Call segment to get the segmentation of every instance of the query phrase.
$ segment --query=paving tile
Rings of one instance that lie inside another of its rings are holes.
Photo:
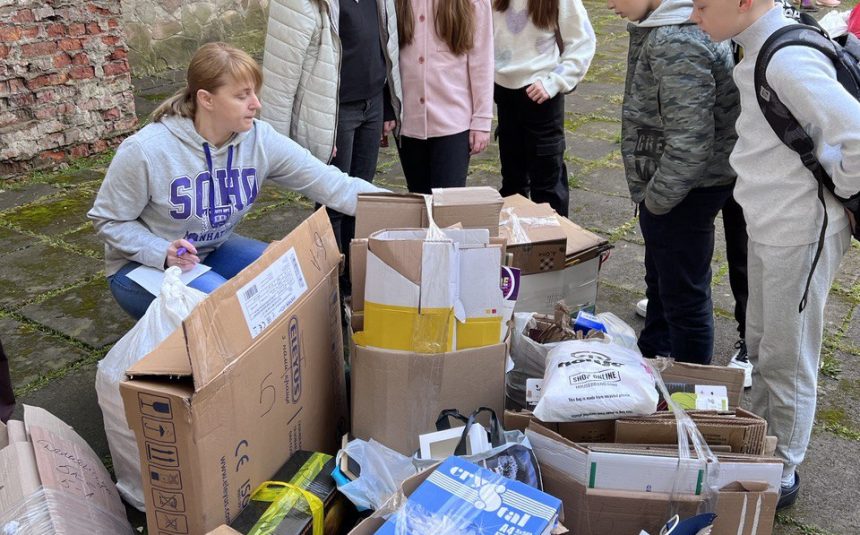
[[[114,342],[124,335],[135,323],[117,304],[108,288],[106,279],[99,277],[84,285],[59,294],[42,303],[34,304],[21,308],[19,312],[28,318],[94,347],[101,347]]]
[[[30,203],[48,195],[56,193],[60,190],[52,185],[39,183],[23,184],[17,184],[10,186],[4,186],[0,182],[0,211],[4,211]]]
[[[86,213],[92,207],[96,192],[86,188],[80,188],[60,197],[38,202],[24,206],[5,215],[4,219],[9,223],[23,229],[42,234],[49,235],[61,234],[75,228],[79,227],[88,221]]]
[[[84,351],[55,336],[49,336],[29,324],[20,322],[10,317],[0,318],[0,337],[5,351],[9,359],[13,388],[20,388],[30,383],[39,377],[51,371],[60,369],[69,364],[80,360],[87,355]]]
[[[101,261],[40,243],[36,243],[30,247],[7,254],[0,257],[0,306],[12,306],[30,300],[47,291],[66,287],[78,280],[91,276],[104,268]]]
[[[602,267],[599,279],[607,281],[626,290],[634,292],[638,295],[637,301],[645,296],[644,267],[644,246],[627,242],[622,240],[617,242],[609,258]]]
[[[581,226],[597,230],[606,237],[615,230],[629,221],[633,216],[633,206],[628,199],[604,194],[584,189],[571,190],[570,219]]]
[[[608,140],[589,136],[578,129],[574,134],[567,135],[567,155],[594,161],[602,160],[614,151],[619,150],[620,146],[613,140]]]
[[[617,166],[601,166],[577,174],[577,181],[579,186],[594,192],[611,194],[626,199],[626,203],[630,208],[627,212],[632,214],[633,204],[630,198],[630,194],[623,167]]]
[[[81,250],[96,256],[100,258],[104,258],[104,243],[98,236],[94,228],[91,224],[86,224],[77,230],[61,236],[61,240]]]
[[[236,233],[251,238],[267,242],[279,240],[283,238],[293,229],[311,214],[313,210],[309,208],[298,208],[294,206],[289,206],[282,209],[273,210],[258,218],[251,218],[247,217],[237,226]]]
[[[0,227],[0,255],[4,255],[10,252],[25,248],[34,244],[34,238],[7,228]]]

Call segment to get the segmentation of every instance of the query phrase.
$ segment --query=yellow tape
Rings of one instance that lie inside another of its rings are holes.
[[[482,347],[500,343],[501,329],[501,317],[492,317],[490,318],[467,318],[465,323],[457,323],[457,349],[464,349]]]
[[[307,503],[311,513],[313,535],[324,535],[324,505],[321,499],[309,491],[305,490],[321,471],[323,467],[332,457],[321,453],[314,453],[302,466],[291,479],[289,483],[285,482],[267,481],[261,484],[251,496],[252,500],[272,503],[248,533],[248,535],[269,535],[273,533],[283,519],[297,504],[301,500]]]

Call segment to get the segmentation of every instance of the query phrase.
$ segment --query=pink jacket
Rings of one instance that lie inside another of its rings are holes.
[[[413,43],[400,49],[400,68],[403,96],[401,135],[419,139],[450,135],[469,130],[489,132],[493,115],[494,48],[493,43],[492,10],[489,0],[472,0],[475,13],[474,47],[468,53],[458,56],[451,53],[449,47],[436,35],[434,23],[436,3],[432,0],[411,0],[415,29]]]

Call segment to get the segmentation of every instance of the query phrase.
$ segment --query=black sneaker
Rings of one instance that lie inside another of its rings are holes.
[[[799,473],[795,470],[795,477],[794,484],[790,487],[780,487],[780,494],[776,509],[779,510],[793,506],[798,496],[800,481]]]

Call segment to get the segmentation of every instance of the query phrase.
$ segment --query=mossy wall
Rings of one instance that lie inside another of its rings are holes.
[[[240,47],[253,55],[260,54],[264,45],[269,0],[121,0],[122,14],[129,54],[128,59],[134,76],[146,76],[173,69],[184,69],[195,50],[202,44],[213,41],[226,41]]]

